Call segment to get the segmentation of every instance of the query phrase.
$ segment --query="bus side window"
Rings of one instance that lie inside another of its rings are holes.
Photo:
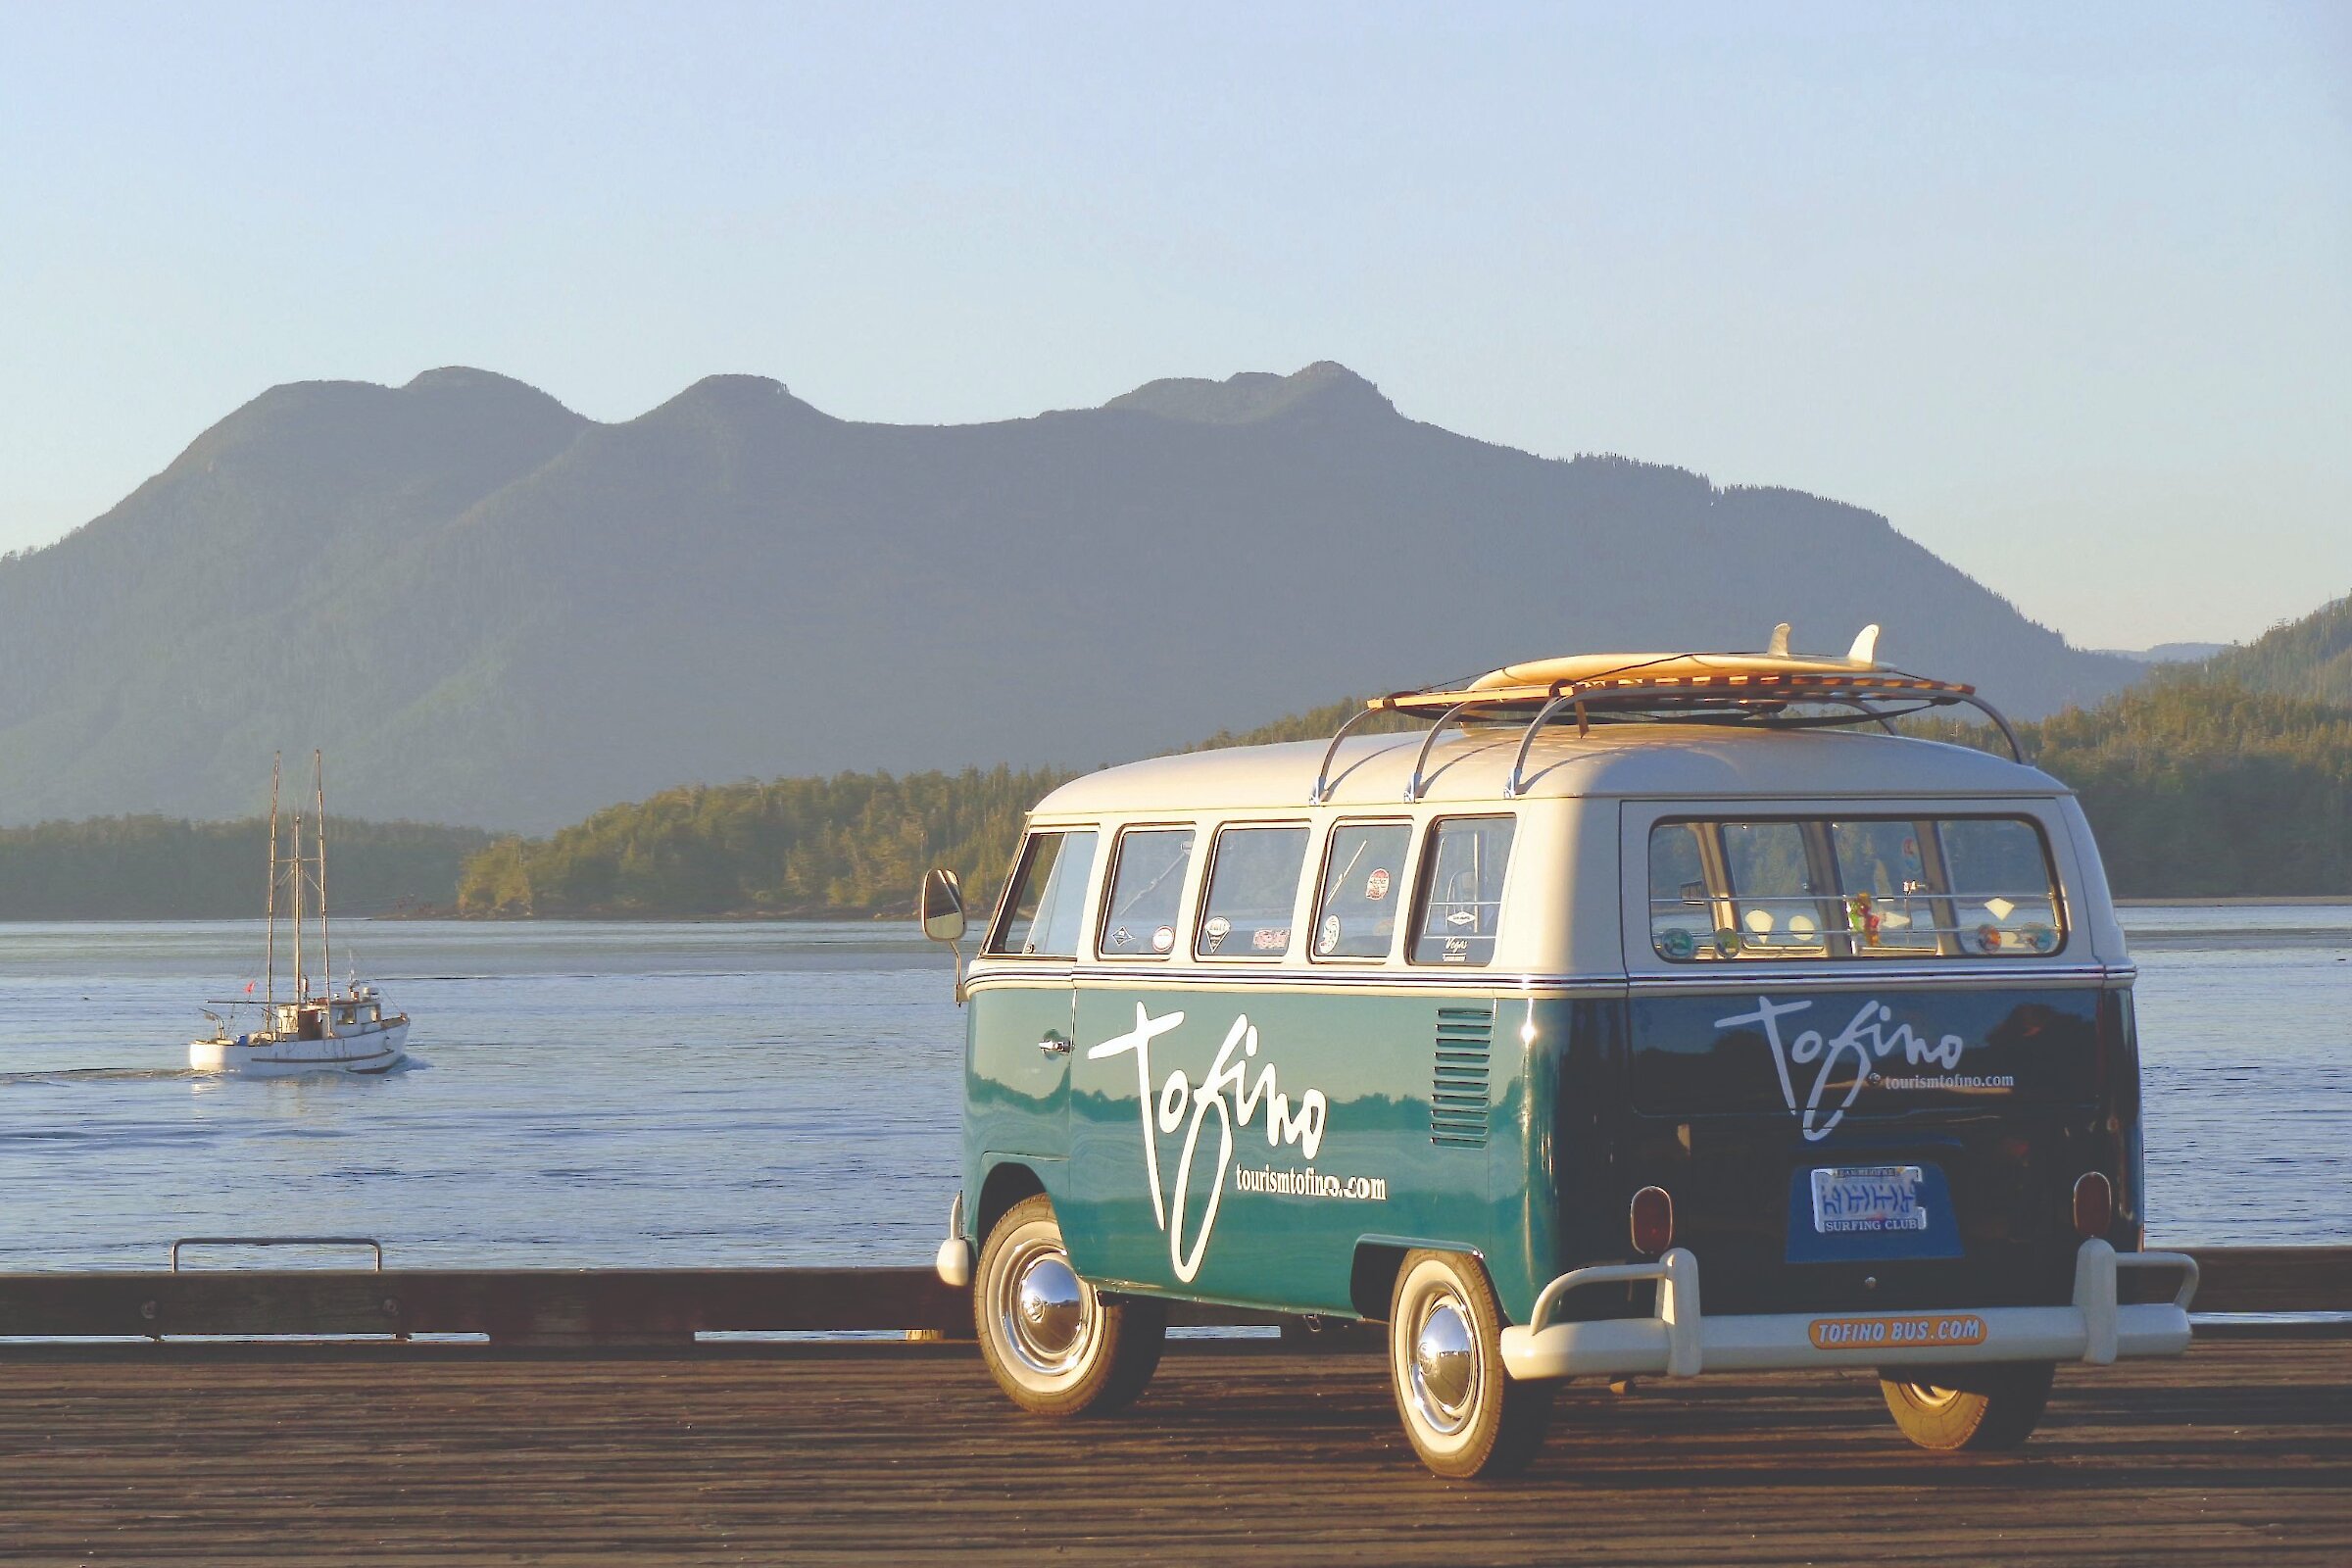
[[[1305,826],[1228,826],[1217,833],[1195,951],[1198,957],[1279,959],[1290,948],[1292,917],[1309,836]]]
[[[1058,957],[1075,957],[1087,883],[1095,854],[1097,835],[1093,830],[1041,832],[1030,835],[1002,922],[987,949],[990,954]]]
[[[1411,839],[1408,822],[1343,823],[1331,831],[1317,906],[1312,951],[1317,958],[1382,959],[1391,956],[1397,924],[1397,910],[1404,895],[1402,874]]]
[[[1411,959],[1417,963],[1483,965],[1492,959],[1498,921],[1500,901],[1515,826],[1514,817],[1444,818],[1433,824]]]
[[[1098,939],[1098,954],[1105,957],[1166,957],[1175,945],[1175,927],[1195,837],[1193,828],[1125,829],[1119,836],[1111,872],[1111,884]]]

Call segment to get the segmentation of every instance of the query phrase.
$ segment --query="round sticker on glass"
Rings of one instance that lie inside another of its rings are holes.
[[[1385,900],[1389,892],[1391,877],[1389,870],[1385,868],[1377,868],[1368,875],[1364,897],[1369,902],[1377,902]]]
[[[1339,915],[1326,916],[1320,927],[1317,938],[1316,949],[1318,954],[1328,956],[1337,950],[1342,934],[1342,923]]]
[[[1696,945],[1693,933],[1686,929],[1674,928],[1663,933],[1659,941],[1660,950],[1666,957],[1678,960],[1686,960],[1693,956]]]
[[[1154,930],[1152,940],[1152,950],[1157,953],[1167,953],[1172,949],[1175,935],[1172,927],[1163,926]]]

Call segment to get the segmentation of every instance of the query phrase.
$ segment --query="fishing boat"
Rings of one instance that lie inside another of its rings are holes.
[[[406,1013],[390,1013],[376,989],[350,978],[343,993],[335,993],[331,978],[331,941],[326,904],[326,841],[322,758],[314,752],[315,810],[310,850],[306,852],[302,812],[291,813],[291,853],[280,854],[279,764],[273,760],[270,830],[270,869],[266,906],[266,957],[262,999],[213,1004],[233,1007],[259,1005],[260,1027],[232,1035],[228,1019],[206,1008],[214,1033],[189,1044],[189,1067],[201,1073],[261,1077],[325,1072],[379,1074],[401,1062],[410,1022]],[[281,887],[289,892],[293,926],[291,995],[283,1001],[274,996],[278,904]],[[307,964],[308,911],[315,897],[319,961],[318,992]]]

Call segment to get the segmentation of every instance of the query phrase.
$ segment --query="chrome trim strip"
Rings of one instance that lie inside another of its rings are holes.
[[[2021,964],[1842,967],[1835,970],[1763,964],[1710,966],[1704,973],[1640,974],[1317,966],[1309,968],[1292,962],[1278,968],[1161,963],[1145,966],[1091,964],[1054,968],[1022,965],[971,971],[966,990],[1041,988],[1066,986],[1102,989],[1249,988],[1310,992],[1371,989],[1478,994],[1573,991],[1608,995],[1668,992],[1700,995],[1737,995],[1785,990],[1846,991],[1884,989],[1892,983],[1919,989],[1981,989],[2050,985],[2131,986],[2137,972],[2132,965],[2027,966]]]
[[[1834,969],[1764,962],[1709,964],[1703,974],[1632,974],[1627,982],[1633,990],[1729,994],[1799,988],[1813,990],[1870,990],[1893,984],[1933,989],[1956,987],[1981,988],[2095,983],[2129,985],[2136,976],[2135,968],[2089,964],[2036,966],[1999,961],[1984,965],[1945,961],[1933,964],[1845,964]]]

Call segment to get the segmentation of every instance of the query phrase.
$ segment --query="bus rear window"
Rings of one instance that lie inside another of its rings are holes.
[[[2025,818],[1856,816],[1836,818],[1696,819],[1660,822],[1650,832],[1648,888],[1653,951],[1672,962],[1752,961],[1795,957],[1853,959],[2036,956],[2058,953],[2066,937],[2047,847],[2038,827]]]

